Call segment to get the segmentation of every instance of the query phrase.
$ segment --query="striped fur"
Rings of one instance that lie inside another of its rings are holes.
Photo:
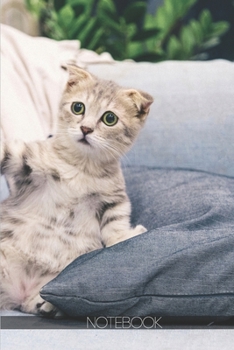
[[[105,246],[109,246],[139,234],[145,231],[144,226],[130,227],[130,218],[131,206],[125,191],[125,185],[119,162],[120,157],[129,149],[143,125],[153,100],[150,95],[131,89],[124,89],[109,81],[100,80],[76,66],[68,66],[69,78],[61,103],[56,134],[44,141],[29,143],[19,141],[7,144],[3,148],[1,172],[6,175],[10,185],[11,196],[3,202],[1,210],[2,219],[1,232],[1,263],[0,267],[1,283],[1,307],[8,309],[18,308],[24,312],[58,317],[62,314],[48,303],[44,302],[39,295],[40,288],[53,278],[73,260],[80,255]],[[118,115],[118,122],[113,126],[107,126],[102,120],[102,116],[108,110]],[[75,115],[71,110],[72,102],[82,102],[85,106],[85,114]],[[89,130],[89,133],[84,135],[83,130]]]

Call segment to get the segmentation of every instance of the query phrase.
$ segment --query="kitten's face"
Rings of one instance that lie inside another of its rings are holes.
[[[134,90],[128,90],[120,87],[111,81],[100,80],[83,70],[75,66],[68,66],[70,75],[64,95],[61,104],[61,109],[59,125],[59,132],[67,135],[77,149],[82,151],[82,154],[86,154],[92,157],[98,157],[109,161],[114,158],[117,159],[127,151],[132,144],[143,124],[149,111],[149,108],[153,100],[151,96],[145,93]]]

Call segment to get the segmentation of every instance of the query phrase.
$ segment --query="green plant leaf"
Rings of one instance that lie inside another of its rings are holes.
[[[149,29],[144,29],[139,31],[132,37],[132,41],[143,41],[154,37],[159,33],[159,29],[157,28],[153,28]]]
[[[65,5],[58,13],[58,21],[61,26],[66,28],[70,26],[74,18],[74,12],[71,6],[69,5]]]
[[[163,56],[158,54],[159,53],[153,52],[147,52],[143,53],[134,57],[130,57],[137,62],[145,62],[143,61],[152,62],[158,62],[162,60]]]
[[[133,41],[133,39],[132,39],[138,31],[137,25],[133,23],[130,23],[130,24],[123,26],[124,31],[125,33],[125,37],[128,38],[128,41]]]
[[[72,24],[69,29],[68,34],[69,32],[69,37],[72,39],[77,38],[80,34],[85,26],[88,20],[86,15],[84,14],[73,20]]]
[[[219,44],[220,43],[220,39],[218,37],[214,37],[206,41],[201,44],[201,50],[206,50]]]
[[[99,0],[98,7],[99,10],[102,10],[106,12],[106,13],[110,13],[115,14],[117,11],[115,5],[115,3],[111,0]]]
[[[193,33],[190,27],[188,26],[183,26],[180,33],[180,40],[183,47],[183,51],[187,54],[188,58],[193,53],[193,49],[196,43],[195,40]]]
[[[144,52],[143,48],[143,44],[141,42],[131,41],[128,45],[128,58],[131,58],[141,54]]]
[[[74,10],[75,16],[79,16],[88,12],[87,5],[88,4],[83,1],[85,0],[67,0],[67,4],[69,4],[72,8]]]
[[[176,0],[178,1],[173,1],[173,6],[174,18],[178,18],[181,14],[183,11],[185,7],[185,3],[184,3],[180,0]]]
[[[119,18],[114,2],[111,0],[99,0],[97,8],[97,16],[102,18],[102,19],[107,17],[108,18],[116,22],[119,22]]]
[[[164,0],[164,2],[157,10],[154,16],[155,23],[154,26],[161,28],[162,33],[161,34],[161,38],[168,36],[173,30],[188,11],[192,5],[198,1],[199,0]]]
[[[135,23],[143,19],[146,13],[146,9],[147,7],[145,3],[139,1],[129,5],[125,10],[123,16],[124,20],[125,18],[126,23]]]
[[[144,28],[147,29],[155,28],[155,17],[151,14],[146,14],[144,22]]]
[[[215,36],[220,36],[224,34],[229,30],[230,26],[230,24],[228,22],[224,21],[218,21],[220,22],[212,23],[212,35]]]
[[[105,40],[105,45],[103,45],[106,51],[110,53],[111,53],[112,57],[117,60],[123,60],[123,59],[127,58],[127,56],[125,52],[125,47],[123,41],[117,37],[116,39],[112,37],[108,37],[106,41]]]
[[[101,41],[100,41],[104,33],[104,30],[101,28],[99,28],[94,34],[89,43],[88,43],[86,48],[90,50],[92,50],[96,51],[101,44]]]
[[[62,40],[66,39],[66,35],[61,27],[57,22],[52,19],[48,19],[44,22],[43,27],[44,31],[46,32],[49,37],[55,40]]]
[[[103,18],[98,18],[100,26],[104,27],[108,31],[113,32],[113,34],[116,34],[123,35],[123,31],[121,26],[120,23],[113,21],[107,17]]]
[[[46,1],[42,0],[24,0],[25,2],[26,8],[38,18],[41,16],[42,11],[46,9]]]
[[[164,0],[162,5],[159,7],[154,15],[146,14],[146,2],[140,1],[136,1],[126,7],[123,16],[119,16],[117,12],[114,0],[24,0],[29,10],[37,16],[41,20],[43,31],[48,37],[58,40],[69,39],[79,39],[81,42],[81,46],[99,52],[108,51],[116,59],[132,58],[138,61],[149,61],[156,62],[167,59],[204,59],[207,55],[206,50],[211,47],[216,45],[220,42],[220,38],[230,27],[229,23],[224,21],[217,22],[213,22],[210,10],[204,9],[199,16],[198,20],[193,19],[186,25],[182,25],[183,21],[181,21],[186,15],[193,4],[199,0]],[[137,26],[141,23],[141,29]]]
[[[174,17],[175,11],[175,6],[173,6],[173,2],[170,0],[164,0],[164,5],[165,11],[168,17],[168,20],[171,21],[175,16]],[[178,0],[177,1],[178,3]]]
[[[81,42],[82,47],[84,48],[88,47],[95,34],[99,27],[97,24],[97,19],[95,18],[90,18],[86,25],[82,30],[78,38]]]
[[[180,56],[182,50],[182,46],[178,39],[177,39],[175,35],[174,35],[172,36],[171,36],[168,42],[167,49],[167,58],[170,59],[178,59]]]
[[[196,44],[199,45],[201,44],[204,38],[204,36],[201,24],[197,21],[195,20],[191,20],[189,24],[191,29],[192,29],[193,34],[196,41]]]
[[[168,28],[170,25],[167,20],[167,15],[166,11],[164,7],[159,7],[157,13],[156,12],[155,22],[156,26],[162,29]]]
[[[188,12],[191,7],[196,3],[197,3],[198,0],[179,0],[180,4],[181,4],[180,11],[178,14],[179,18],[183,18]]]
[[[199,22],[200,22],[204,33],[206,34],[210,31],[212,24],[212,19],[210,11],[205,9],[206,10],[203,10],[199,17]]]
[[[174,17],[177,20],[184,17],[192,6],[199,0],[181,0],[173,1],[175,0],[170,0],[171,3],[172,1]]]
[[[111,13],[114,14],[118,11],[116,11],[115,3],[111,0],[99,0],[98,7],[98,9],[107,13]]]
[[[87,14],[85,15],[91,16],[92,15],[95,3],[96,0],[66,0],[69,5],[73,8],[76,15],[83,14]],[[54,0],[56,1],[58,0]]]

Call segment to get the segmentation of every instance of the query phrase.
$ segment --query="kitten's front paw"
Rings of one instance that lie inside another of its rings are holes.
[[[136,235],[141,234],[145,232],[147,232],[147,230],[144,226],[140,225],[137,225],[134,230],[136,234]]]
[[[147,230],[144,226],[140,225],[138,225],[134,228],[131,228],[131,229],[127,231],[123,231],[118,234],[114,236],[108,237],[108,239],[105,243],[106,247],[109,247],[116,244],[121,242],[139,235],[147,231]]]
[[[64,318],[65,314],[56,307],[50,303],[41,298],[39,294],[35,296],[35,297],[30,299],[23,304],[21,306],[21,311],[27,313],[31,313],[40,316],[50,318]]]
[[[60,319],[65,317],[64,313],[61,311],[56,307],[50,303],[45,301],[37,305],[38,313],[38,315],[43,317],[50,318]]]

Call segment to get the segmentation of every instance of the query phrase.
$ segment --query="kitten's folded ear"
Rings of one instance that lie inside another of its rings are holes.
[[[73,64],[69,64],[65,66],[62,67],[67,70],[69,74],[69,76],[67,84],[67,88],[69,89],[73,87],[74,86],[78,85],[83,82],[89,80],[94,80],[94,78],[92,75],[82,68],[79,67]]]
[[[148,114],[150,109],[150,107],[154,100],[152,96],[147,93],[140,90],[130,89],[128,90],[126,90],[127,96],[129,96],[133,101],[137,108],[139,112],[138,117],[144,120]]]

